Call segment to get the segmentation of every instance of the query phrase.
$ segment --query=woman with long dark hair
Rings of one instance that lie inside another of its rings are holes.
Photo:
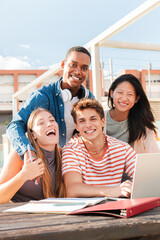
[[[110,109],[107,113],[106,120],[106,133],[111,136],[123,141],[128,142],[135,150],[138,154],[139,153],[160,152],[158,145],[155,139],[156,128],[154,124],[155,120],[148,100],[146,95],[140,82],[134,75],[130,74],[125,74],[118,77],[111,85],[109,90],[108,99],[108,105]]]
[[[29,159],[22,161],[18,154],[14,151],[10,154],[9,158],[4,165],[0,177],[0,203],[4,203],[10,200],[14,202],[26,202],[32,200],[39,200],[44,198],[53,197],[65,197],[65,191],[63,182],[62,178],[61,161],[61,153],[58,145],[59,137],[59,132],[58,125],[51,113],[47,110],[42,108],[38,108],[32,112],[28,120],[27,127],[27,134],[30,141],[37,153],[38,159]],[[34,178],[41,176],[40,181],[36,184]]]

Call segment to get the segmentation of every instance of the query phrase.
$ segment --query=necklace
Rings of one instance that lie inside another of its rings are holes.
[[[103,148],[97,151],[93,152],[88,150],[90,154],[94,155],[99,153],[105,148],[106,142],[105,135],[104,137],[104,143]]]

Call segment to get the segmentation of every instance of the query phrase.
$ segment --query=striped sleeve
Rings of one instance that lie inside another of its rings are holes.
[[[67,145],[63,148],[62,153],[62,175],[63,175],[68,172],[77,172],[81,174],[82,173],[81,170],[77,156],[74,150],[71,146]]]
[[[136,154],[135,150],[128,144],[126,146],[126,159],[125,168],[125,172],[132,180],[133,178],[133,176],[135,168]]]

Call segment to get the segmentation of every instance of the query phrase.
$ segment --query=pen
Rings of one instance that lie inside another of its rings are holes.
[[[29,157],[32,163],[32,158],[30,146],[28,143],[27,147],[29,155]]]

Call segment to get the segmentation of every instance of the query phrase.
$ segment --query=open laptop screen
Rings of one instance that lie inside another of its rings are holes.
[[[136,198],[155,197],[160,197],[160,153],[146,153],[144,154],[137,154],[136,164],[135,167],[135,171],[133,179],[132,191],[131,196],[132,199]]]

